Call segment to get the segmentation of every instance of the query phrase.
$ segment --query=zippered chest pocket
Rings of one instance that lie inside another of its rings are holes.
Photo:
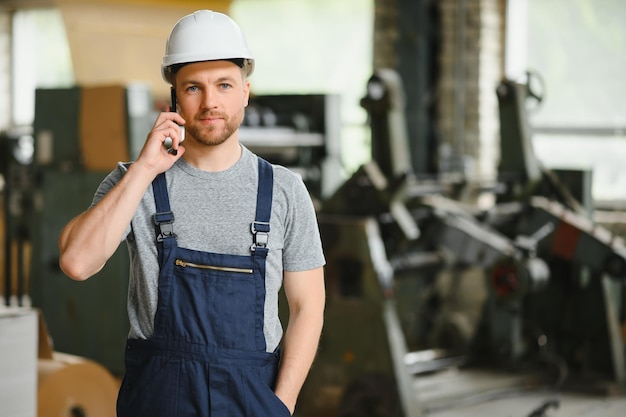
[[[175,264],[180,267],[185,268],[197,269],[204,270],[211,270],[215,271],[235,273],[248,274],[253,274],[253,268],[246,268],[226,266],[205,264],[196,263],[192,262],[188,262],[181,259],[176,259]]]

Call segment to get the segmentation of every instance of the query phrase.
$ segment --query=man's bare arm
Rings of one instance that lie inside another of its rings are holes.
[[[77,280],[85,280],[99,271],[116,250],[120,243],[123,235],[141,199],[152,179],[150,173],[144,172],[140,166],[131,165],[128,171],[117,185],[92,208],[84,212],[73,219],[66,225],[59,236],[60,264],[61,269],[71,278]]]
[[[315,357],[323,324],[325,300],[325,292],[323,268],[299,272],[284,272],[284,287],[289,305],[290,316],[283,343],[283,352],[275,392],[293,414],[297,398]]]

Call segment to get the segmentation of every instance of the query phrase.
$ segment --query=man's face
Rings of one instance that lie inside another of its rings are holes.
[[[185,126],[186,134],[193,138],[199,143],[207,145],[218,145],[223,143],[233,135],[242,123],[249,96],[249,82],[243,79],[242,70],[232,62],[226,61],[207,61],[185,65],[175,74],[175,85],[179,112],[186,122]]]

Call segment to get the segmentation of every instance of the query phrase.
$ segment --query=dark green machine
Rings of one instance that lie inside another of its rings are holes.
[[[101,364],[115,374],[122,374],[124,370],[123,351],[129,328],[126,307],[129,262],[126,246],[122,245],[98,274],[85,282],[76,282],[69,279],[59,268],[58,235],[68,221],[88,207],[98,186],[108,172],[89,172],[82,169],[79,137],[80,87],[56,89],[37,89],[36,94],[36,107],[34,127],[35,149],[33,174],[35,207],[30,226],[32,238],[32,255],[29,287],[33,307],[40,309],[47,325],[55,350],[88,358]]]
[[[41,170],[41,196],[42,209],[36,216],[33,223],[33,252],[31,278],[31,295],[33,305],[41,310],[46,321],[55,350],[89,358],[101,364],[115,374],[121,375],[124,370],[123,354],[129,327],[126,306],[129,266],[128,254],[125,245],[121,245],[102,270],[88,281],[78,282],[70,280],[60,269],[58,264],[59,256],[57,241],[60,231],[71,218],[87,208],[95,191],[105,174],[84,172],[79,175],[75,172],[64,173],[52,170]]]

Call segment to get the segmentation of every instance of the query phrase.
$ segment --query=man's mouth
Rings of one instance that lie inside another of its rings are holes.
[[[224,119],[225,117],[225,115],[218,113],[207,113],[198,117],[198,119],[203,120],[207,120],[212,121],[210,120]]]
[[[213,115],[209,116],[206,116],[198,118],[198,121],[202,124],[209,125],[214,124],[220,121],[225,119],[223,116]]]

